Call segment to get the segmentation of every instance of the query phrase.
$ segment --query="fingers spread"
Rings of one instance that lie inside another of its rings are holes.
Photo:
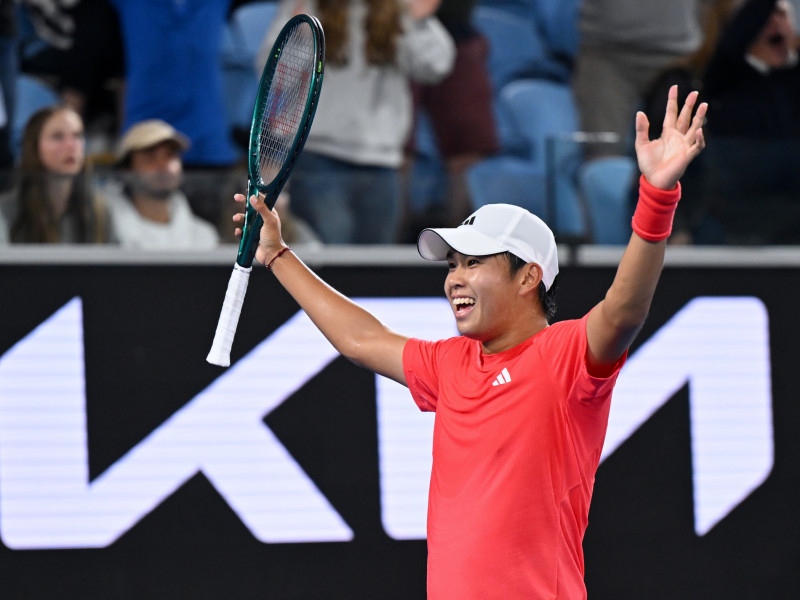
[[[674,85],[669,88],[666,110],[663,125],[664,130],[675,128],[678,114],[678,89],[677,85]]]
[[[649,122],[645,113],[641,112],[641,111],[636,113],[635,127],[636,135],[635,140],[635,144],[637,147],[641,144],[647,143],[649,140]]]
[[[693,148],[698,155],[705,147],[705,141],[704,134],[702,129],[699,129],[694,133]]]
[[[702,126],[704,124],[708,108],[708,104],[704,102],[699,105],[691,124],[690,132],[699,130]]]
[[[698,91],[693,91],[688,96],[681,110],[676,123],[676,126],[679,132],[684,133],[687,131],[692,121],[692,113],[698,97]]]

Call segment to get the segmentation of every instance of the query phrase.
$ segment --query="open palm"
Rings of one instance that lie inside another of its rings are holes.
[[[639,168],[649,183],[658,188],[666,190],[674,189],[677,183],[689,164],[706,146],[702,128],[708,104],[704,103],[699,105],[693,118],[692,113],[698,98],[698,92],[691,92],[679,113],[678,106],[678,86],[672,86],[669,91],[666,112],[661,137],[655,140],[649,140],[649,122],[645,114],[641,112],[637,113],[635,146]]]

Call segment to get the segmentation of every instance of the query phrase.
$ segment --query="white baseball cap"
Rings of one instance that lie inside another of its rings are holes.
[[[420,233],[417,244],[420,255],[425,259],[433,261],[444,261],[451,249],[465,255],[484,256],[506,252],[510,252],[526,262],[538,264],[542,270],[544,287],[549,290],[558,272],[557,248],[553,232],[540,218],[521,207],[507,204],[489,204],[481,207],[456,228],[427,228]]]

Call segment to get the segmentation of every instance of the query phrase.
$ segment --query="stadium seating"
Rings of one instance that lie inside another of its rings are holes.
[[[578,45],[577,0],[551,0],[534,3],[520,0],[480,0],[473,11],[473,24],[489,41],[489,71],[494,92],[495,112],[502,152],[477,164],[467,172],[467,181],[475,208],[494,202],[506,202],[522,206],[543,217],[554,230],[561,241],[591,241],[608,244],[624,243],[630,231],[627,204],[630,180],[636,169],[633,159],[621,157],[583,164],[587,139],[579,130],[578,115],[570,84],[571,64]],[[430,126],[423,115],[416,125],[417,156],[409,185],[410,203],[415,210],[428,206],[443,194],[442,168]]]
[[[491,80],[495,90],[500,90],[505,85],[514,79],[533,76],[537,66],[545,60],[546,51],[532,21],[524,19],[505,10],[483,6],[475,6],[472,17],[473,25],[485,36],[489,43],[489,68]]]
[[[221,57],[224,85],[226,112],[236,141],[246,142],[252,119],[253,103],[258,85],[259,77],[255,70],[255,59],[264,37],[277,11],[277,1],[259,1],[245,4],[234,10],[223,33],[222,53]]]
[[[508,116],[510,126],[524,142],[524,151],[518,156],[511,154],[490,159],[474,167],[468,177],[471,192],[478,206],[494,197],[503,197],[503,201],[524,206],[544,218],[558,234],[572,239],[581,238],[585,232],[584,216],[575,182],[575,175],[579,162],[576,146],[572,144],[562,144],[558,141],[569,136],[578,129],[577,116],[570,85],[551,81],[532,79],[510,81],[500,92],[497,104]]]
[[[24,128],[30,117],[39,109],[58,104],[60,100],[58,95],[52,87],[40,79],[26,74],[18,74],[16,85],[16,108],[13,116],[11,136],[12,144],[15,154],[19,154]]]
[[[579,189],[589,213],[592,233],[591,240],[598,244],[626,244],[630,237],[631,201],[631,187],[638,172],[635,160],[627,155],[595,159],[587,162],[580,167],[577,176]]]

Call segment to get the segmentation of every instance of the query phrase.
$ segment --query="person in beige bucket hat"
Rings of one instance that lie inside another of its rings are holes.
[[[129,160],[131,152],[152,148],[164,142],[172,142],[181,153],[189,149],[191,145],[189,138],[165,121],[158,119],[150,119],[139,123],[129,128],[120,140],[116,150],[116,163],[122,166],[126,165]]]
[[[151,249],[198,249],[215,247],[220,240],[216,228],[193,213],[187,198],[180,188],[183,176],[182,153],[191,146],[188,137],[163,120],[151,119],[135,124],[122,136],[116,151],[116,163],[120,170],[120,181],[109,182],[104,189],[111,215],[111,238],[125,247]]]

